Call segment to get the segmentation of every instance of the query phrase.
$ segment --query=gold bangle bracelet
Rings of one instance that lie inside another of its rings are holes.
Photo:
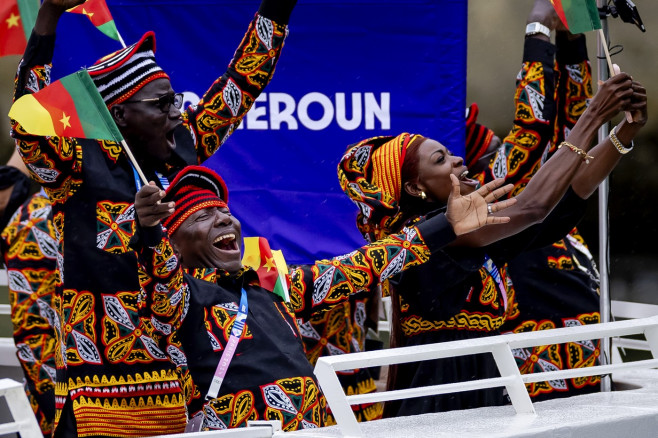
[[[568,147],[568,148],[579,156],[580,156],[583,161],[587,164],[589,164],[589,161],[594,158],[594,157],[587,154],[583,149],[579,148],[572,144],[566,141],[564,141],[558,146],[558,150],[559,149],[564,146]]]
[[[617,127],[615,126],[611,131],[609,134],[609,138],[612,143],[619,153],[623,155],[629,153],[632,149],[633,151],[634,145],[632,141],[631,143],[631,147],[629,148],[625,147],[618,138],[616,134],[616,131]]]

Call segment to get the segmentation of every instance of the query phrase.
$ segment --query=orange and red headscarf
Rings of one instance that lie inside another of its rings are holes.
[[[395,137],[387,136],[370,138],[351,145],[347,149],[338,166],[338,175],[342,190],[358,205],[360,211],[357,217],[357,226],[367,241],[375,241],[399,230],[403,217],[399,205],[402,193],[402,181],[401,172],[408,147],[417,142],[421,142],[426,138],[416,134],[403,133]]]

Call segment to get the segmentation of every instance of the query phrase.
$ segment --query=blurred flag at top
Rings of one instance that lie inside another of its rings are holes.
[[[112,16],[106,3],[105,0],[87,0],[86,2],[68,10],[67,12],[81,14],[87,16],[94,26],[105,35],[115,40],[123,43]]]
[[[23,55],[28,40],[35,23],[39,7],[39,0],[0,0],[0,56],[15,55]]]
[[[597,9],[596,0],[550,0],[563,23],[572,34],[582,33],[594,30],[601,29],[601,25],[598,8]]]

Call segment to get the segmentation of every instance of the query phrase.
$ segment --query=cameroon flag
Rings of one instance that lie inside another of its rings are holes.
[[[87,0],[86,2],[68,10],[68,12],[86,15],[97,29],[107,36],[117,41],[121,41],[121,39],[112,16],[106,3],[105,0]]]
[[[572,34],[582,33],[598,29],[601,29],[601,25],[598,8],[597,9],[596,0],[550,0],[554,7],[563,24],[567,27]]]
[[[290,301],[287,281],[288,269],[282,253],[278,250],[272,251],[267,240],[262,237],[248,237],[243,239],[244,245],[244,252],[242,261],[243,265],[253,268],[257,273],[262,287],[281,297],[286,302]]]
[[[27,133],[42,136],[58,136],[110,140],[121,142],[123,138],[101,96],[87,71],[84,69],[67,76],[35,93],[25,95],[16,100],[9,111],[9,117],[18,122]]]
[[[0,56],[15,55],[23,55],[30,35],[35,23],[39,7],[39,0],[0,0]]]

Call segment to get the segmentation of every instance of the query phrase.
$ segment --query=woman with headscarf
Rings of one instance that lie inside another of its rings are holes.
[[[496,335],[513,303],[508,302],[506,273],[502,268],[506,260],[530,248],[552,243],[570,231],[584,213],[585,201],[614,167],[639,130],[646,122],[646,92],[641,85],[622,73],[603,83],[586,111],[554,155],[536,174],[523,192],[516,197],[517,203],[505,211],[511,221],[494,229],[479,230],[459,237],[448,247],[432,255],[428,263],[411,269],[393,278],[383,287],[392,294],[393,310],[392,346],[407,346]],[[477,188],[477,182],[467,177],[468,171],[462,158],[451,154],[440,142],[420,136],[404,133],[395,137],[375,137],[349,146],[339,165],[338,172],[342,189],[359,207],[357,226],[367,240],[372,241],[398,231],[404,226],[433,215],[444,206],[450,191],[450,175],[459,176],[462,193],[468,193]],[[492,356],[482,354],[463,357],[404,364],[389,369],[389,389],[401,389],[498,376]],[[408,399],[386,404],[385,416],[407,415],[500,404],[505,402],[502,387],[472,392]],[[599,127],[613,118],[620,110],[632,110],[634,122],[621,121],[609,138],[590,149]]]

